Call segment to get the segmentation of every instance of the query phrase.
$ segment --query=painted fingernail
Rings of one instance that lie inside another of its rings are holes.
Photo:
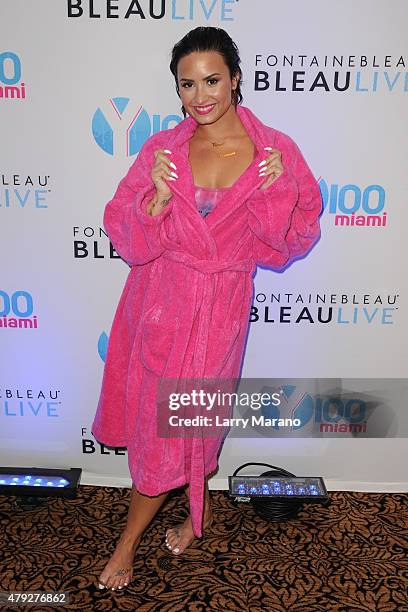
[[[264,166],[267,162],[267,160],[265,160],[261,161],[258,165],[260,167]]]
[[[172,181],[176,181],[176,178],[175,178],[171,176],[167,178],[169,179],[168,180]]]
[[[272,150],[272,147],[264,147],[264,149],[268,150]]]
[[[164,152],[169,154],[173,153],[169,150],[166,150],[165,148]]]
[[[172,162],[170,162],[170,166],[174,168],[175,169],[177,169],[177,166]]]
[[[259,176],[266,176],[266,172],[261,172],[260,171]]]
[[[178,178],[178,175],[174,172],[172,171],[170,172],[171,176],[172,176],[176,178]]]

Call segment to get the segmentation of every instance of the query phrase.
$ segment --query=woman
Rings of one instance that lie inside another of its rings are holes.
[[[297,145],[286,135],[262,123],[249,109],[242,106],[240,61],[236,45],[223,29],[199,26],[173,47],[171,66],[185,119],[172,129],[159,132],[148,139],[105,210],[104,225],[116,251],[132,266],[112,325],[100,399],[92,430],[96,439],[107,445],[127,447],[133,486],[127,524],[114,553],[100,576],[100,588],[120,589],[131,580],[133,556],[143,533],[171,490],[187,484],[191,515],[180,525],[166,532],[166,544],[173,554],[179,554],[210,525],[212,519],[207,479],[216,469],[221,437],[163,438],[156,434],[156,405],[158,385],[163,378],[200,377],[239,377],[253,294],[253,274],[258,263],[279,271],[296,257],[304,255],[319,238],[320,190]]]

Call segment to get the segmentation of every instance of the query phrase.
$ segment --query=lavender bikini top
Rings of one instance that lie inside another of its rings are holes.
[[[201,215],[201,216],[206,217],[215,207],[222,193],[229,189],[229,187],[223,188],[209,188],[205,187],[195,186],[195,198],[198,211]]]

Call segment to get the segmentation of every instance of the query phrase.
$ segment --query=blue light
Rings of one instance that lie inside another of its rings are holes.
[[[300,477],[279,477],[275,476],[276,480],[266,477],[247,477],[237,478],[233,477],[231,493],[235,491],[242,495],[256,496],[260,495],[272,497],[272,496],[281,497],[293,497],[302,498],[306,503],[312,496],[327,499],[327,494],[323,485],[320,484],[320,480],[316,478]]]
[[[27,475],[3,474],[0,480],[0,485],[17,486],[26,486],[30,487],[35,486],[60,487],[65,487],[69,485],[69,481],[66,479],[59,476],[53,477],[46,475],[42,477],[34,477],[31,475]]]

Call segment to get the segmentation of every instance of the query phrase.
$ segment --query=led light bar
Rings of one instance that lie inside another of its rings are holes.
[[[82,468],[56,469],[17,467],[0,468],[0,494],[5,495],[48,497],[48,496],[72,498],[76,496],[76,492],[82,472]]]
[[[322,478],[320,477],[279,477],[257,476],[229,476],[229,495],[234,497],[253,498],[295,499],[305,502],[313,503],[316,502],[320,503],[330,500]]]

